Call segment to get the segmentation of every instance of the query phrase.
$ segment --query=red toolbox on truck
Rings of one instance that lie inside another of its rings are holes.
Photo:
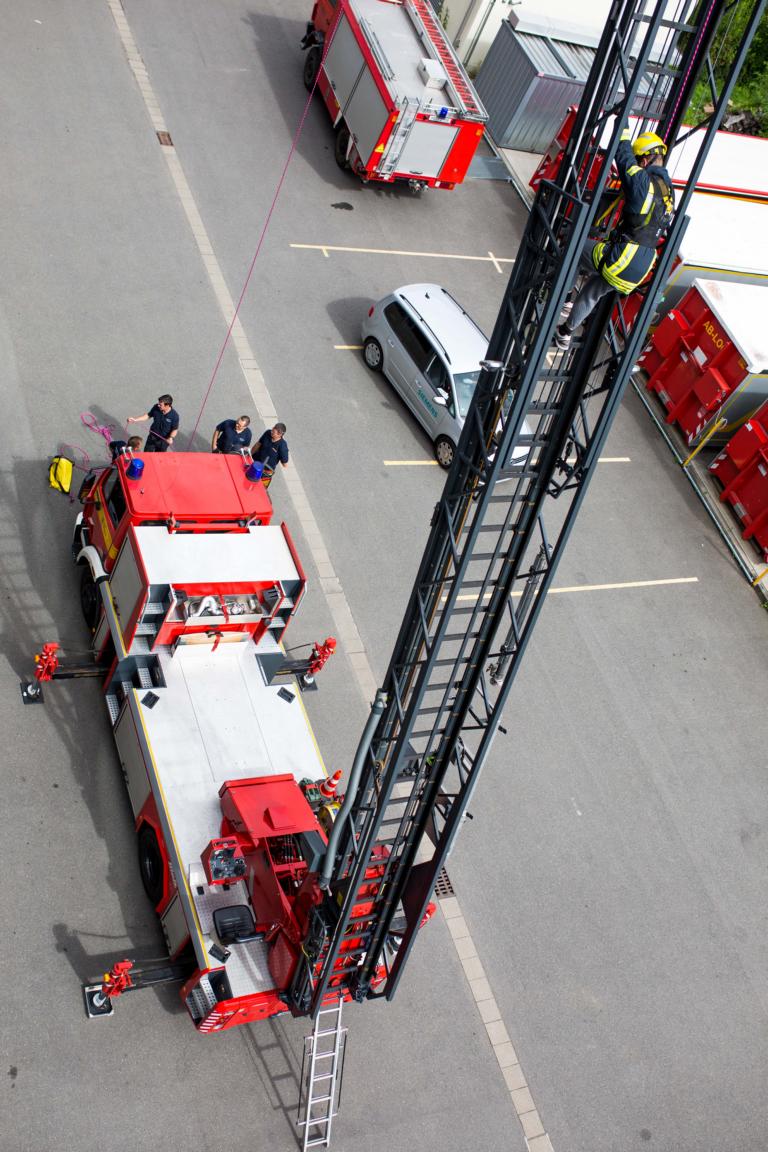
[[[696,279],[679,304],[658,326],[639,362],[647,374],[647,387],[658,395],[667,412],[666,422],[678,424],[687,444],[695,444],[723,415],[728,422],[716,435],[713,442],[723,442],[768,399],[768,288],[762,286]]]
[[[743,526],[742,538],[753,539],[768,561],[768,404],[764,404],[754,417],[740,428],[712,463],[709,470],[723,486],[719,500],[729,503]]]

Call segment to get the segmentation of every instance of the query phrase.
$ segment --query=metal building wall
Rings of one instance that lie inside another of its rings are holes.
[[[551,142],[570,104],[578,104],[594,55],[593,49],[516,31],[504,20],[475,80],[475,86],[489,114],[488,130],[497,146],[538,153],[544,151]]]

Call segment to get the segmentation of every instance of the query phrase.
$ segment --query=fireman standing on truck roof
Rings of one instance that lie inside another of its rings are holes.
[[[612,291],[628,296],[648,277],[657,259],[656,247],[669,225],[674,207],[672,183],[664,162],[667,149],[663,140],[653,132],[642,133],[632,144],[629,129],[625,127],[617,147],[615,162],[621,181],[624,203],[620,219],[607,241],[590,240],[582,256],[582,268],[588,275],[563,321],[556,329],[555,344],[564,351],[570,345],[572,334],[592,312],[602,297]],[[608,210],[606,216],[616,207],[615,201]]]

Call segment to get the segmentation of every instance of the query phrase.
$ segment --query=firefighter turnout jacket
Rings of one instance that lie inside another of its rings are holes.
[[[620,177],[624,200],[624,207],[617,225],[608,240],[596,242],[592,252],[592,258],[595,268],[606,281],[621,294],[628,294],[640,285],[650,273],[657,259],[656,247],[670,222],[674,207],[671,177],[666,168],[654,163],[646,167],[637,164],[630,141],[629,133],[626,129],[617,147],[615,162]]]

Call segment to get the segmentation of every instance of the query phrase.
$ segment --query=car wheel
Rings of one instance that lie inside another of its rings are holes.
[[[313,90],[321,62],[321,50],[316,46],[308,51],[305,61],[303,73],[303,80],[305,87],[309,92]]]
[[[149,824],[143,823],[138,835],[138,844],[139,866],[143,886],[151,903],[156,908],[162,899],[164,892],[164,864],[156,833]]]
[[[376,339],[370,337],[365,340],[363,348],[363,356],[367,366],[373,371],[381,373],[383,365],[383,355],[381,346]]]
[[[455,445],[450,439],[444,436],[439,436],[434,444],[434,450],[436,459],[439,465],[445,469],[449,469],[453,463],[455,452]]]
[[[349,130],[344,122],[342,122],[336,132],[335,145],[334,153],[336,162],[339,167],[345,170],[349,168],[348,155],[350,136]]]
[[[80,594],[80,600],[82,613],[87,626],[93,633],[98,622],[100,607],[100,594],[92,576],[90,568],[86,565],[83,569],[81,577]]]

